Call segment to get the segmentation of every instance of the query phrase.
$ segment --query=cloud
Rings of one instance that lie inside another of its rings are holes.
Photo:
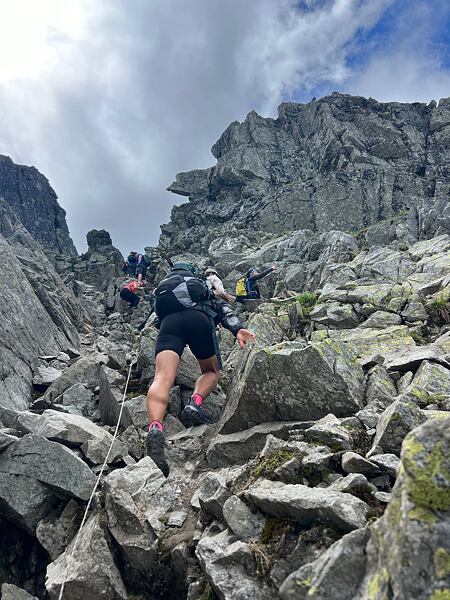
[[[399,2],[399,9],[393,16],[389,35],[384,35],[367,59],[356,69],[347,82],[346,86],[349,92],[365,96],[371,96],[381,101],[416,102],[428,102],[433,99],[437,100],[450,95],[450,71],[448,61],[450,54],[448,46],[448,28],[450,24],[450,6],[447,1],[437,0],[432,3],[419,1],[406,4]],[[447,38],[445,45],[441,40],[441,35]]]
[[[134,0],[126,5],[120,0],[41,0],[29,19],[37,24],[31,37],[20,27],[22,15],[31,5],[23,0],[2,0],[0,14],[0,153],[9,154],[17,162],[36,165],[49,179],[68,214],[69,227],[79,249],[83,250],[85,233],[92,228],[107,228],[121,251],[156,244],[161,223],[168,221],[171,205],[184,200],[165,191],[178,171],[210,166],[214,162],[209,149],[231,120],[242,119],[252,108],[265,115],[275,115],[278,103],[285,99],[308,99],[318,87],[326,91],[346,88],[371,95],[395,94],[395,78],[381,87],[379,73],[386,73],[386,55],[374,48],[375,55],[356,68],[349,59],[358,51],[358,38],[368,36],[389,8],[396,4],[394,0],[228,0],[224,2],[213,0]],[[399,68],[413,95],[417,87],[415,74],[408,79],[399,54]],[[3,58],[10,44],[9,63]]]

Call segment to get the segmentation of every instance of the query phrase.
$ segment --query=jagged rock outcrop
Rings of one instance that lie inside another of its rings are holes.
[[[82,325],[82,308],[70,289],[66,287],[42,251],[39,245],[24,228],[4,201],[0,200],[0,253],[1,257],[0,282],[0,371],[0,404],[24,409],[28,407],[34,367],[38,366],[38,356],[56,354],[63,350],[79,345],[79,330]]]
[[[51,254],[61,254],[69,256],[76,256],[77,252],[69,234],[65,218],[65,212],[58,204],[56,194],[50,185],[46,177],[39,172],[35,167],[29,167],[15,164],[9,157],[0,155],[0,196],[11,209],[16,217],[30,234],[40,245],[42,250]]]
[[[252,111],[242,123],[236,121],[229,126],[211,150],[218,163],[209,169],[181,173],[168,189],[175,193],[189,197],[189,203],[174,207],[170,224],[163,226],[160,247],[163,251],[204,253],[223,236],[222,223],[232,224],[235,250],[239,251],[237,244],[253,245],[251,230],[279,235],[297,229],[317,231],[341,230],[356,231],[382,220],[397,217],[404,211],[412,210],[398,234],[416,239],[419,232],[449,232],[449,212],[444,209],[449,178],[446,166],[449,160],[450,100],[421,104],[380,103],[375,100],[334,93],[330,96],[304,104],[284,103],[280,105],[277,119],[264,118]],[[396,232],[383,229],[377,234],[382,243],[388,243]]]

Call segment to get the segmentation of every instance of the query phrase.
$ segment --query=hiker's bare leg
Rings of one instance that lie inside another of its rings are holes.
[[[154,419],[162,423],[165,416],[168,403],[170,390],[173,386],[175,379],[180,359],[177,353],[171,350],[165,350],[157,354],[156,361],[156,366],[154,380],[147,393],[147,410],[150,424]]]
[[[210,392],[214,390],[218,382],[220,375],[216,356],[212,357],[204,360],[197,359],[202,373],[202,375],[196,380],[194,392],[200,395],[204,400]]]

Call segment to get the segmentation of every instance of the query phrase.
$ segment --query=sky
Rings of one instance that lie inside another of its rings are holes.
[[[122,252],[157,244],[161,225],[169,221],[171,207],[187,200],[166,191],[178,172],[214,165],[210,149],[230,122],[243,119],[252,109],[264,116],[275,116],[279,103],[288,100],[304,102],[338,91],[375,98],[380,101],[423,102],[450,96],[450,2],[444,0],[41,0],[0,0],[0,154],[7,154],[17,163],[36,166],[49,180],[67,214],[68,227],[80,253],[86,250],[85,234],[92,228],[107,229]]]

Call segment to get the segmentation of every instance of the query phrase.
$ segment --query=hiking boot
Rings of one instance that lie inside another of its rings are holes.
[[[164,448],[165,444],[163,432],[158,429],[159,428],[155,426],[147,433],[146,444],[147,455],[151,458],[166,477],[169,475],[169,466],[165,457]]]
[[[210,424],[211,420],[207,416],[203,410],[201,406],[197,405],[192,397],[189,402],[185,407],[182,412],[180,416],[180,420],[185,427],[197,426],[204,424]]]

